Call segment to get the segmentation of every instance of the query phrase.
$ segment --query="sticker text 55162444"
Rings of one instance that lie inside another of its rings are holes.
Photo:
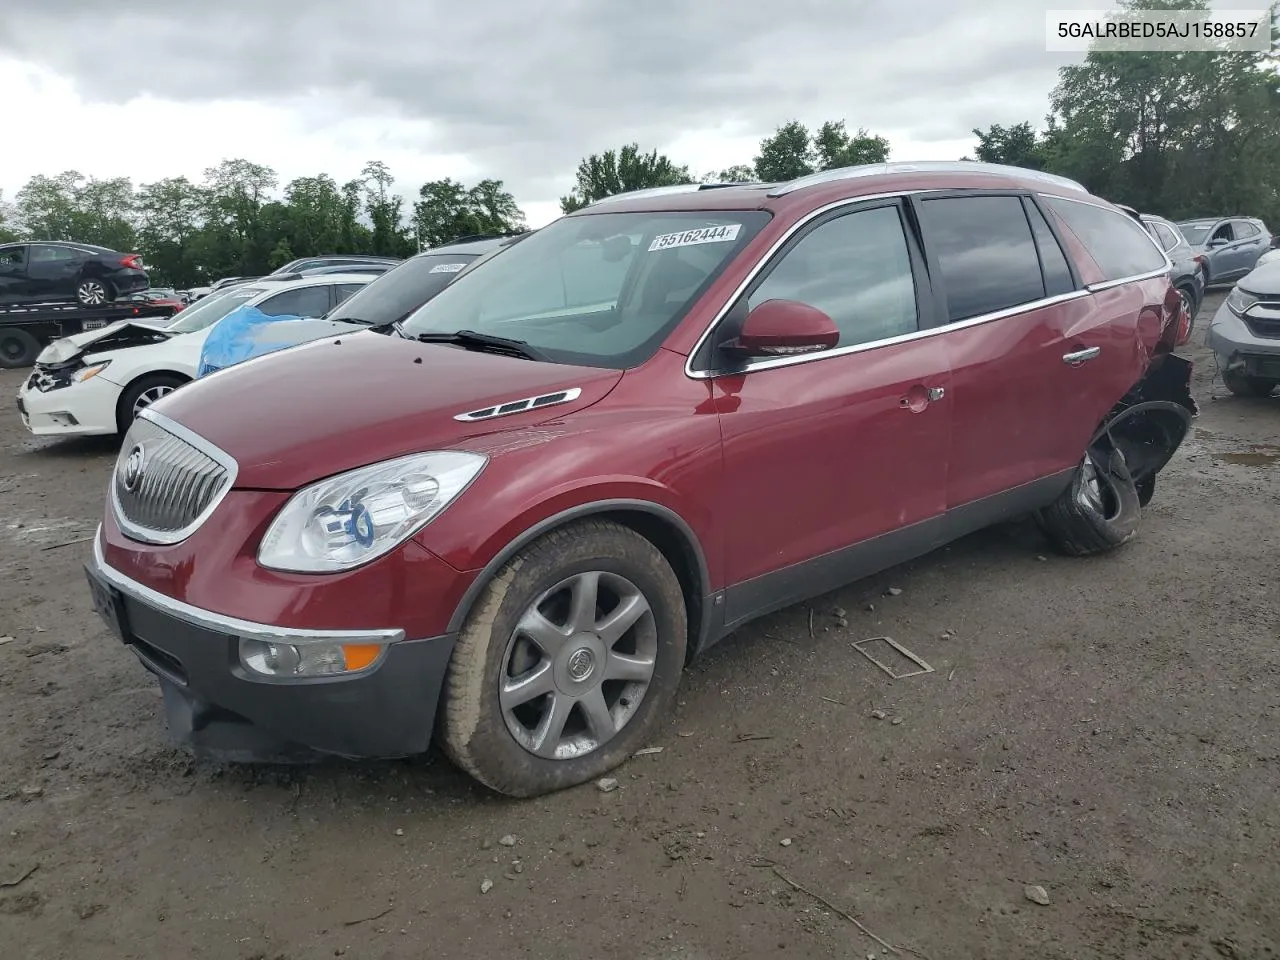
[[[429,273],[456,273],[461,271],[466,265],[465,263],[443,263],[432,267]]]
[[[707,243],[730,242],[736,239],[740,231],[740,224],[727,224],[725,225],[705,227],[674,233],[659,235],[654,238],[648,248],[650,252],[673,248]]]

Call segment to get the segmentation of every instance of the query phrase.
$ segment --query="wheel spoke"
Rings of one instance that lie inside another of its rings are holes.
[[[571,634],[592,630],[595,625],[600,575],[599,571],[591,571],[576,576],[570,585],[571,603],[566,628]]]
[[[595,625],[595,631],[607,647],[611,647],[618,642],[634,624],[649,611],[650,607],[643,595],[637,593],[623,598],[617,607],[602,620]]]
[[[548,659],[553,657],[567,640],[567,633],[550,621],[534,607],[527,610],[518,623],[516,631],[534,642]]]
[[[601,690],[598,686],[579,700],[591,731],[598,745],[602,745],[613,737],[617,730],[616,725]]]
[[[564,728],[575,701],[557,692],[553,692],[548,700],[549,705],[538,727],[533,734],[532,750],[536,755],[548,758],[553,758],[562,736]]]
[[[651,658],[631,655],[627,655],[611,652],[608,657],[605,670],[605,679],[612,680],[647,682],[651,679],[655,666],[655,660]]]
[[[551,662],[545,661],[539,665],[515,678],[505,678],[500,693],[500,704],[504,710],[511,710],[555,690]]]

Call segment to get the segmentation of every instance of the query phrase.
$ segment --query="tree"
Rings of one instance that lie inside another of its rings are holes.
[[[729,183],[752,182],[756,180],[755,170],[750,166],[745,164],[738,164],[725,169],[717,173],[713,172],[704,175],[700,180],[704,183]]]
[[[136,236],[132,220],[134,201],[132,185],[127,178],[100,180],[85,177],[77,171],[67,171],[53,177],[35,175],[16,195],[16,213],[25,233],[33,239],[50,240],[71,240],[126,250],[135,246]]]
[[[208,204],[204,191],[183,176],[143,185],[137,193],[136,206],[139,222],[138,238],[150,273],[158,280],[184,288],[209,278],[202,270],[196,256],[196,239],[204,225],[204,212]]]
[[[405,234],[403,223],[403,198],[393,192],[394,179],[387,165],[380,161],[371,161],[363,168],[362,175],[365,186],[365,209],[372,226],[372,246],[374,254],[388,256],[402,256],[410,252],[412,247]]]
[[[1044,164],[1043,147],[1032,124],[1027,121],[1006,128],[998,124],[993,124],[986,131],[976,127],[971,131],[979,141],[975,151],[975,159],[982,162],[1009,165],[1038,170],[1043,169]]]
[[[616,150],[609,150],[601,154],[591,154],[581,161],[577,170],[575,187],[568,195],[561,198],[561,210],[567,213],[609,196],[641,189],[689,183],[693,182],[686,166],[679,166],[655,150],[647,154],[640,153],[638,144],[633,143]]]
[[[314,176],[294,178],[284,189],[284,199],[287,211],[287,229],[290,246],[294,249],[324,253],[348,253],[356,251],[343,248],[345,211],[344,197],[333,178],[324,173]]]
[[[808,128],[798,120],[793,120],[779,127],[773,135],[762,140],[756,157],[753,162],[756,177],[763,182],[784,182],[813,173],[816,158]]]
[[[504,189],[502,181],[486,179],[469,189],[460,182],[447,178],[423,184],[419,192],[420,198],[414,207],[414,228],[419,242],[428,247],[440,246],[466,235],[515,233],[524,229],[524,216],[512,195]]]
[[[817,170],[828,170],[848,166],[887,162],[889,155],[889,141],[883,137],[871,135],[865,128],[859,128],[852,137],[845,131],[845,121],[826,121],[813,138],[811,153],[816,156]]]
[[[4,202],[3,191],[0,191],[0,243],[13,241],[19,239],[20,235],[17,229],[16,214],[11,204]]]

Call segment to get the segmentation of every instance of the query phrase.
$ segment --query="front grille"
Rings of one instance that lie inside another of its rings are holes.
[[[1261,318],[1246,315],[1243,319],[1250,330],[1257,337],[1269,339],[1280,339],[1280,318],[1269,317]]]
[[[207,451],[143,415],[136,420],[125,437],[112,477],[112,490],[117,519],[123,531],[134,539],[155,543],[175,543],[191,535],[234,482],[234,463],[211,447]]]

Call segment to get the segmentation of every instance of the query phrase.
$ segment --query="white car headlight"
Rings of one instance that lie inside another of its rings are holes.
[[[1230,311],[1238,316],[1242,316],[1251,306],[1258,302],[1260,298],[1253,294],[1246,292],[1235,286],[1224,303]]]
[[[81,369],[72,374],[72,379],[77,382],[83,382],[93,378],[105,370],[110,365],[111,361],[107,360]]]
[[[411,455],[363,467],[320,481],[300,490],[287,502],[268,529],[258,550],[258,563],[264,567],[289,572],[318,573],[348,570],[380,557],[410,538],[463,491],[488,461],[483,455],[458,451],[441,451]]]

